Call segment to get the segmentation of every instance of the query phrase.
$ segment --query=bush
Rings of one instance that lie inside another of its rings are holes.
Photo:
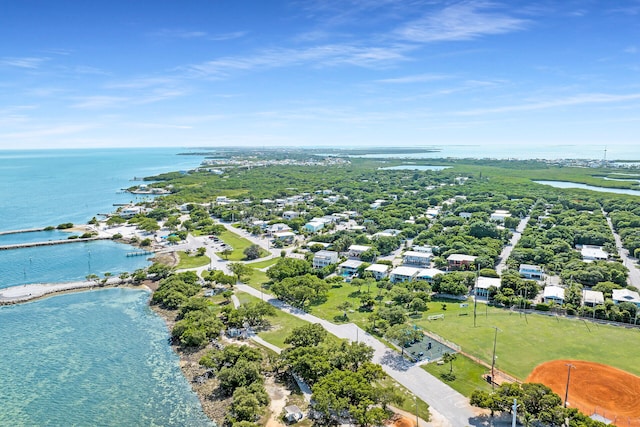
[[[55,229],[55,227],[53,226],[48,226],[44,228],[44,231],[51,231]]]
[[[535,305],[535,310],[542,311],[550,311],[551,305],[552,304],[546,303],[540,303]]]
[[[120,239],[124,236],[120,233],[117,233],[112,236],[112,239],[117,240],[115,239]]]
[[[73,223],[60,223],[56,228],[60,230],[64,229],[68,229],[73,227]]]

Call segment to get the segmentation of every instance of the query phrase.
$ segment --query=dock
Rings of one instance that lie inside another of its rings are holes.
[[[29,229],[15,230],[4,231],[0,231],[0,235],[20,234],[23,233],[36,232],[45,231],[45,228],[33,228]]]
[[[128,257],[142,256],[149,255],[154,255],[154,252],[150,251],[133,251],[135,252],[130,252],[125,255]]]
[[[89,238],[83,238],[60,240],[55,240],[35,242],[24,243],[7,245],[1,245],[0,250],[10,250],[41,246],[46,246],[84,242],[100,240],[111,239],[108,237],[93,237]]]

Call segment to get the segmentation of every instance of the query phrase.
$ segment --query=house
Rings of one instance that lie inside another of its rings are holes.
[[[584,262],[585,261],[607,260],[609,255],[606,251],[603,250],[603,247],[599,246],[589,245],[583,245],[581,249],[581,254]]]
[[[629,302],[634,304],[640,308],[640,295],[638,292],[632,291],[628,289],[614,289],[612,293],[612,299],[615,304],[618,304],[622,302]]]
[[[387,277],[388,275],[388,271],[389,267],[388,265],[380,264],[373,264],[371,265],[365,269],[365,272],[370,272],[375,279],[378,280],[382,280],[382,279]]]
[[[321,242],[314,241],[310,241],[305,245],[309,248],[313,247],[315,245],[319,245],[323,247],[323,249],[328,249],[331,245],[331,243]]]
[[[582,297],[582,304],[586,306],[594,307],[598,305],[604,304],[604,297],[602,292],[589,290],[584,290]]]
[[[448,264],[448,268],[452,270],[464,270],[468,269],[475,261],[477,257],[463,254],[450,254],[447,259]]]
[[[272,233],[275,240],[283,241],[284,242],[289,243],[293,242],[295,235],[296,234],[290,231],[283,231],[281,232]]]
[[[416,280],[426,281],[430,283],[433,283],[433,279],[434,279],[436,275],[442,274],[446,273],[438,269],[432,268],[428,268],[426,269],[420,269],[416,277]]]
[[[390,274],[390,281],[393,283],[399,283],[401,282],[414,281],[420,270],[420,269],[412,267],[402,266],[393,269]]]
[[[498,289],[501,287],[501,278],[495,278],[485,277],[479,276],[476,285],[474,289],[475,296],[481,298],[488,298],[489,294],[489,288],[493,286]]]
[[[458,215],[463,218],[466,219],[470,219],[472,215],[472,213],[470,212],[460,212]]]
[[[359,267],[364,263],[358,260],[347,260],[340,264],[339,267],[340,274],[344,276],[351,275],[349,276],[357,275]]]
[[[403,264],[415,265],[420,266],[428,267],[430,265],[431,257],[431,253],[412,251],[407,251],[403,253]]]
[[[144,208],[139,206],[125,206],[127,207],[123,207],[119,213],[119,216],[125,219],[128,219],[133,217],[136,215],[144,212]]]
[[[525,278],[528,279],[538,280],[542,280],[544,276],[543,271],[541,267],[536,265],[520,264],[519,270],[519,274]]]
[[[294,211],[284,211],[282,215],[283,219],[287,220],[291,220],[298,217],[299,215],[299,213]]]
[[[360,245],[351,245],[348,249],[348,255],[349,257],[358,258],[365,252],[372,248],[370,246]]]
[[[322,229],[324,228],[324,222],[316,221],[312,221],[307,223],[303,227],[305,231],[313,233],[317,232]]]
[[[417,252],[433,254],[433,248],[428,246],[413,246],[411,250]]]
[[[267,232],[272,235],[276,233],[284,232],[288,232],[292,231],[291,226],[290,228],[287,224],[281,223],[277,223],[272,225],[267,228]]]
[[[511,217],[511,212],[510,214],[508,210],[495,210],[490,216],[490,220],[496,222],[503,223],[504,221],[507,217]]]
[[[313,268],[323,268],[332,264],[337,263],[338,259],[338,253],[334,251],[321,250],[316,252],[313,259],[312,264]]]
[[[300,408],[295,405],[289,405],[291,406],[286,406],[284,409],[285,413],[284,417],[287,422],[291,423],[295,423],[303,419],[304,415],[300,409]]]
[[[441,208],[439,207],[436,207],[432,208],[428,208],[425,213],[425,215],[431,218],[433,218],[437,217],[440,213]]]
[[[553,285],[549,285],[544,288],[543,297],[543,303],[555,303],[561,305],[564,303],[565,295],[565,289],[561,287]]]

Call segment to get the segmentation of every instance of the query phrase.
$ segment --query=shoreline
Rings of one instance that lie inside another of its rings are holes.
[[[6,288],[0,290],[0,306],[5,306],[26,303],[46,298],[69,293],[90,291],[96,289],[100,289],[112,287],[117,287],[137,289],[145,289],[151,291],[149,287],[143,284],[138,285],[116,278],[111,278],[104,284],[97,283],[92,281],[86,281],[55,283],[38,283],[13,286]]]

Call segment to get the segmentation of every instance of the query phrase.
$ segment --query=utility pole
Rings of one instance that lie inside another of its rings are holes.
[[[415,410],[416,414],[416,427],[420,426],[419,425],[418,408],[417,397],[414,395]]]
[[[473,314],[474,322],[474,329],[476,326],[476,320],[477,314],[476,316],[477,308],[477,287],[479,274],[479,270],[477,268],[476,270],[476,277],[474,289],[474,310]]]
[[[566,409],[568,402],[569,386],[570,382],[570,378],[571,370],[572,368],[576,369],[576,368],[573,364],[569,363],[565,364],[568,368],[568,374],[567,379],[565,397],[564,402],[564,406]]]
[[[514,399],[512,409],[512,427],[516,427],[517,413],[517,409],[519,406],[517,403],[517,399]]]
[[[495,379],[494,372],[496,356],[496,351],[497,337],[498,329],[496,326],[492,326],[495,330],[494,338],[493,351],[492,361],[491,372],[491,378],[492,390],[494,390],[495,386]]]

